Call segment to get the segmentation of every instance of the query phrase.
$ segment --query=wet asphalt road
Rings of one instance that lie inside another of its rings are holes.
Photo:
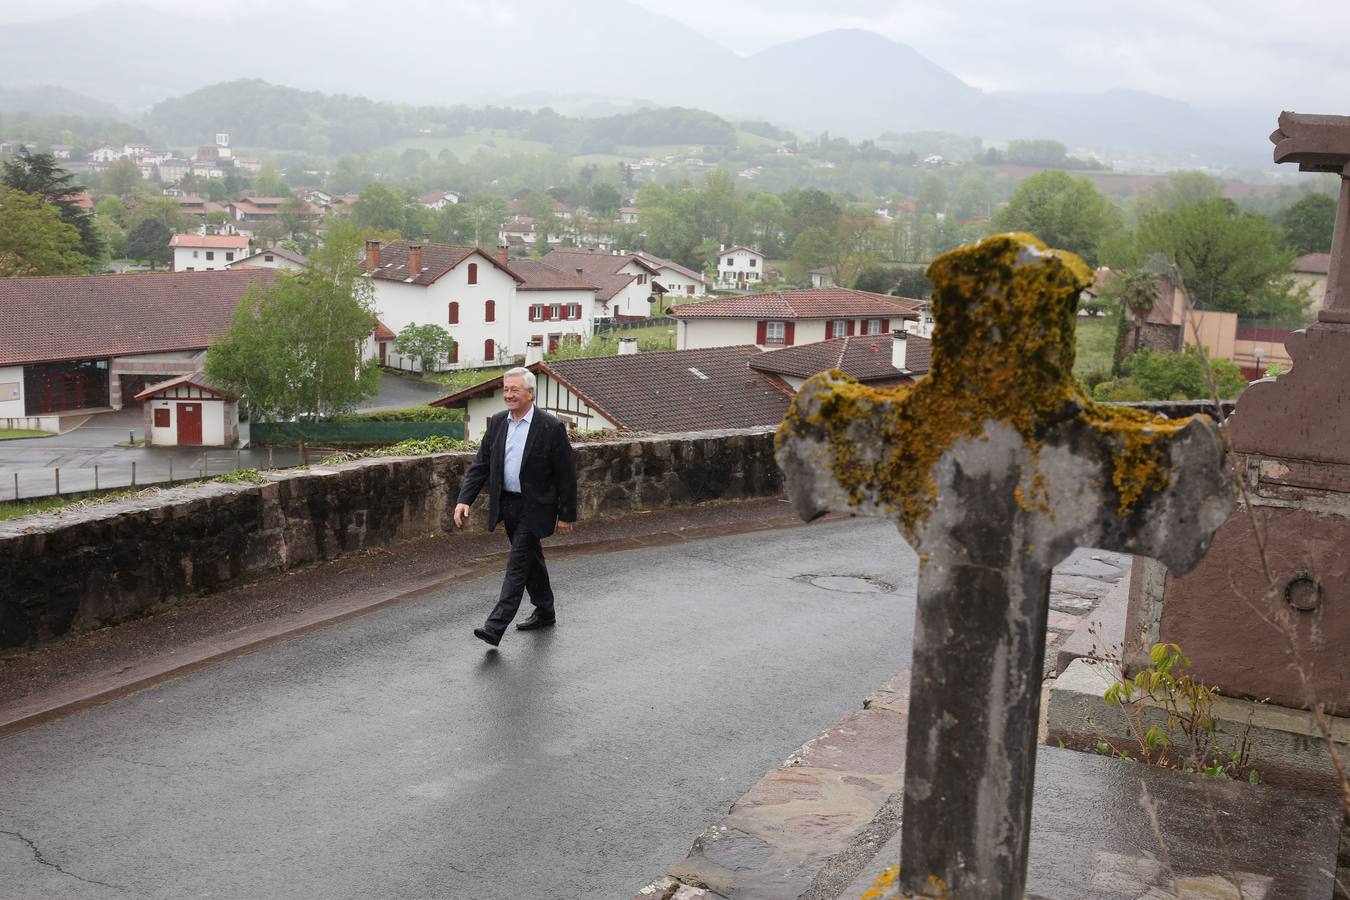
[[[207,668],[197,673],[0,740],[0,895],[9,898],[71,897],[504,898],[628,897],[687,852],[693,839],[761,776],[909,662],[916,560],[888,522],[855,520],[559,561],[552,566],[561,625],[551,632],[510,633],[496,652],[471,637],[496,595],[496,577],[464,583]],[[809,573],[870,575],[897,586],[895,593],[843,593],[792,579]]]

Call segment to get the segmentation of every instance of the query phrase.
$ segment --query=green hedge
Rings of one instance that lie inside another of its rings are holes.
[[[355,413],[330,420],[338,422],[359,421],[394,422],[442,422],[463,420],[463,410],[422,405],[404,408]]]
[[[254,444],[282,444],[339,442],[348,443],[389,443],[438,437],[463,440],[465,435],[464,423],[460,421],[434,421],[428,422],[355,420],[357,421],[330,421],[307,423],[252,423],[249,440]]]

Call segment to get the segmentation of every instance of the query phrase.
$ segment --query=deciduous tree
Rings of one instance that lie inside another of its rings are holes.
[[[1243,316],[1289,319],[1301,315],[1302,300],[1290,293],[1292,252],[1282,249],[1283,236],[1264,216],[1242,213],[1233,202],[1219,197],[1192,204],[1183,204],[1173,211],[1157,210],[1142,216],[1136,233],[1139,246],[1145,252],[1161,252],[1181,270],[1189,296],[1199,309],[1235,312]]]
[[[431,324],[419,325],[411,323],[398,333],[394,347],[399,354],[417,359],[421,372],[427,373],[438,370],[442,359],[450,355],[454,347],[454,342],[449,333],[441,325]]]
[[[1119,212],[1088,178],[1071,176],[1063,171],[1046,171],[1027,179],[1018,186],[1007,203],[994,217],[998,230],[1031,232],[1051,247],[1070,250],[1080,256],[1091,266],[1097,265],[1100,245],[1108,235],[1122,227],[1122,218]]]
[[[207,374],[246,397],[256,417],[267,420],[315,419],[345,413],[377,390],[379,373],[377,360],[361,358],[362,345],[371,333],[374,321],[372,284],[361,273],[362,234],[345,222],[331,228],[326,243],[313,257],[311,268],[294,274],[283,274],[267,289],[250,288],[227,331],[207,352]]]
[[[127,237],[126,251],[130,259],[150,261],[152,272],[157,264],[168,265],[172,258],[170,242],[174,234],[168,227],[156,218],[147,217],[140,222]]]
[[[0,277],[80,274],[86,270],[87,261],[80,251],[81,245],[79,233],[73,226],[63,222],[58,210],[36,195],[0,186]]]
[[[1333,234],[1337,204],[1336,199],[1326,194],[1314,193],[1302,198],[1284,211],[1279,220],[1284,232],[1287,245],[1295,254],[1326,253],[1330,251]]]

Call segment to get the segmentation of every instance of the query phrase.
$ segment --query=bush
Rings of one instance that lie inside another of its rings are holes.
[[[411,407],[355,413],[334,419],[334,421],[418,422],[449,421],[463,421],[463,410],[420,405]]]
[[[1142,350],[1122,360],[1121,369],[1124,377],[1097,385],[1093,392],[1094,399],[1105,401],[1170,400],[1205,399],[1211,397],[1211,389],[1206,380],[1203,360],[1198,348],[1190,347],[1180,353],[1164,353]],[[1247,384],[1246,378],[1232,360],[1211,359],[1210,364],[1221,399],[1234,399]]]

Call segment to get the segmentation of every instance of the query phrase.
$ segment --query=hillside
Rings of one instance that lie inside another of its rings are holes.
[[[222,72],[240,73],[301,89],[442,107],[511,103],[602,116],[650,104],[701,108],[731,119],[764,119],[813,135],[824,131],[862,141],[886,132],[942,131],[980,137],[988,144],[1015,138],[1052,138],[1102,155],[1157,158],[1180,165],[1221,164],[1269,165],[1261,139],[1271,126],[1266,117],[1208,111],[1138,92],[1112,91],[1083,94],[997,94],[978,91],[907,45],[861,30],[832,31],[783,44],[744,58],[682,25],[625,0],[588,0],[583,28],[574,8],[548,0],[500,0],[471,15],[460,5],[391,0],[374,11],[347,0],[335,15],[315,16],[302,5],[278,4],[267,13],[264,39],[257,18],[212,23],[127,2],[64,19],[0,26],[0,85],[39,81],[60,85],[134,111],[218,82]],[[203,41],[229,50],[223,65],[202,65]],[[335,126],[325,128],[333,148],[366,141]],[[71,41],[70,34],[98,35],[98,40]],[[297,116],[291,126],[306,130],[312,123]],[[275,38],[287,35],[304,35],[290,45]]]

